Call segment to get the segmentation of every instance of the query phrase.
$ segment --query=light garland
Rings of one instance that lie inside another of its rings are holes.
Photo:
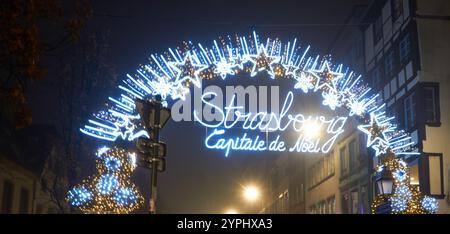
[[[129,178],[136,165],[136,155],[125,150],[115,147],[111,149],[104,147],[99,149],[97,153],[96,166],[99,174],[95,176],[89,177],[69,191],[67,195],[67,201],[73,206],[79,209],[84,213],[114,213],[119,214],[124,213],[128,213],[140,207],[143,203],[143,198],[135,185],[130,182]]]
[[[376,213],[379,206],[389,201],[392,210],[391,212],[395,214],[425,214],[436,213],[438,209],[438,204],[436,199],[428,196],[423,196],[419,190],[411,185],[409,171],[406,163],[400,159],[395,157],[392,153],[389,153],[384,160],[382,165],[378,166],[377,173],[381,173],[384,169],[392,173],[393,180],[394,193],[390,195],[378,195],[374,200],[371,207],[372,213]]]
[[[367,146],[373,148],[377,156],[383,154],[390,150],[397,155],[418,154],[409,134],[397,129],[391,121],[395,118],[386,116],[385,105],[377,101],[378,94],[370,94],[372,90],[365,85],[360,77],[347,69],[344,73],[343,65],[332,67],[329,60],[324,58],[320,61],[319,56],[313,57],[308,57],[309,46],[303,51],[297,46],[295,40],[284,45],[278,40],[267,39],[265,43],[260,42],[258,34],[254,33],[250,38],[236,36],[236,41],[221,39],[219,44],[216,40],[211,50],[199,44],[194,46],[192,42],[184,42],[185,49],[171,49],[163,55],[152,54],[149,64],[141,66],[134,75],[129,75],[118,88],[123,92],[118,99],[110,98],[111,103],[108,110],[95,115],[95,120],[89,120],[89,124],[80,130],[84,133],[104,140],[115,141],[120,138],[124,140],[132,141],[139,136],[148,136],[144,133],[137,114],[133,100],[137,98],[146,99],[158,94],[165,100],[169,97],[173,100],[185,98],[190,84],[200,87],[202,79],[210,79],[217,77],[224,79],[242,72],[248,72],[252,77],[260,73],[267,73],[270,78],[283,77],[293,78],[295,82],[294,89],[301,89],[305,94],[309,91],[322,93],[323,104],[333,110],[339,107],[345,107],[349,112],[349,116],[358,115],[366,124],[362,124],[357,128],[368,135]]]
[[[237,36],[233,39],[229,36],[214,42],[210,49],[200,44],[195,45],[191,42],[184,42],[183,48],[171,49],[161,55],[155,54],[150,55],[150,64],[141,65],[135,74],[128,75],[118,87],[121,92],[120,98],[109,98],[107,110],[98,112],[93,120],[89,120],[89,124],[80,129],[83,133],[103,140],[114,141],[121,139],[131,141],[141,136],[148,137],[140,121],[134,103],[134,99],[149,99],[155,95],[161,95],[165,106],[168,100],[184,99],[191,84],[200,87],[202,79],[220,78],[224,80],[231,76],[245,72],[249,73],[251,77],[261,73],[267,73],[271,79],[284,77],[291,78],[295,82],[294,89],[301,89],[303,93],[314,92],[321,92],[323,99],[323,104],[333,110],[338,107],[342,107],[348,110],[349,116],[355,115],[363,123],[357,128],[367,135],[367,147],[373,148],[377,157],[392,151],[396,156],[407,155],[420,155],[409,133],[397,128],[393,121],[394,117],[388,117],[385,111],[386,105],[380,101],[379,95],[374,92],[363,82],[362,77],[357,75],[342,65],[332,66],[329,59],[308,56],[309,46],[305,50],[295,45],[298,40],[284,44],[278,40],[268,38],[264,43],[255,32],[249,38]]]

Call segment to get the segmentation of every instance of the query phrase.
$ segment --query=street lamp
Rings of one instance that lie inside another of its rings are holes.
[[[312,138],[319,137],[321,133],[321,123],[320,125],[317,121],[309,120],[305,122],[304,123],[302,127],[303,133],[304,135]]]
[[[243,191],[243,195],[246,200],[250,202],[254,202],[258,200],[260,197],[260,189],[253,185],[247,185],[249,186],[245,186]]]
[[[388,195],[392,194],[394,182],[393,178],[390,172],[386,169],[384,169],[378,176],[377,180],[376,178],[376,182],[378,189],[379,196],[380,195]]]

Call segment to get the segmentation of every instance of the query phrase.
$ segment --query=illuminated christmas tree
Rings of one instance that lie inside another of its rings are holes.
[[[68,192],[67,197],[68,202],[73,206],[79,209],[84,213],[94,213],[101,214],[110,213],[119,214],[128,213],[139,208],[143,203],[143,198],[134,184],[130,182],[130,178],[131,172],[136,168],[136,154],[127,152],[126,150],[116,147],[111,149],[104,147],[97,151],[96,167],[98,171],[98,175],[89,177],[80,184],[76,186]]]

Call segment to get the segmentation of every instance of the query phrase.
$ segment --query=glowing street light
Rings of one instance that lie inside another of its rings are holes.
[[[224,211],[226,212],[223,213],[228,214],[238,214],[237,210],[233,209],[234,208],[230,208]]]
[[[321,130],[321,124],[320,124],[316,121],[308,120],[310,121],[305,122],[302,127],[303,132],[306,137],[313,138],[320,136]]]
[[[258,200],[260,197],[260,191],[257,187],[253,185],[249,185],[249,186],[244,187],[243,194],[244,198],[248,201],[250,202],[254,202]]]

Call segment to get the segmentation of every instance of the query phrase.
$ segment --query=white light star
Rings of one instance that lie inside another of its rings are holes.
[[[377,157],[380,153],[385,153],[387,149],[389,146],[388,138],[386,135],[386,133],[393,131],[392,126],[388,123],[379,123],[378,119],[374,113],[370,113],[370,121],[368,124],[364,125],[360,125],[359,124],[358,129],[366,134],[367,134],[367,147],[371,147],[374,143],[378,141],[378,144],[373,147],[377,152],[376,153]],[[375,130],[375,133],[371,132]]]
[[[319,70],[315,70],[311,69],[309,72],[316,77],[316,82],[314,92],[315,92],[320,89],[325,89],[326,91],[330,91],[337,92],[336,84],[337,80],[343,77],[343,73],[334,72],[331,70],[327,61],[324,61],[320,69]],[[331,75],[331,79],[327,78]]]
[[[355,115],[355,114],[359,116],[363,114],[364,113],[366,108],[365,103],[365,101],[359,101],[355,100],[351,102],[350,103],[349,105],[350,111],[349,115],[351,116]]]
[[[340,96],[336,93],[332,92],[324,92],[323,91],[322,96],[324,99],[322,103],[323,105],[328,106],[329,106],[331,110],[335,110],[336,107],[340,106],[339,97]]]
[[[133,133],[135,127],[134,124],[132,124],[129,118],[123,118],[123,120],[124,121],[120,122],[119,121],[115,123],[116,129],[115,133],[116,137],[120,137],[119,136],[124,140],[127,140],[127,137],[130,137]]]
[[[314,86],[312,83],[312,79],[303,72],[302,73],[301,71],[300,76],[294,76],[294,79],[298,82],[294,85],[294,89],[303,89],[301,90],[305,93],[308,93],[308,90],[314,88]]]
[[[378,140],[377,143],[372,145],[372,147],[375,151],[375,155],[377,156],[382,154],[386,154],[388,149],[389,149],[389,145],[384,141],[382,140]]]
[[[168,78],[164,77],[155,77],[155,79],[149,82],[149,86],[151,87],[152,91],[152,95],[161,95],[161,97],[164,101],[168,95],[170,95],[173,82],[170,82]]]
[[[185,81],[191,81],[196,87],[200,88],[201,86],[200,78],[199,76],[200,72],[208,68],[208,66],[206,65],[201,64],[194,59],[194,58],[188,50],[182,62],[168,62],[169,66],[173,68],[177,74],[175,83],[179,83]]]
[[[256,55],[249,55],[250,62],[254,63],[253,64],[253,67],[250,75],[253,77],[259,72],[265,70],[273,80],[275,77],[275,75],[273,71],[272,65],[280,60],[280,56],[274,56],[268,55],[267,50],[266,52],[266,47],[262,45],[260,45],[259,49],[259,53]]]
[[[180,83],[179,82],[176,86],[172,87],[172,99],[175,100],[179,98],[182,100],[185,100],[185,95],[189,93],[189,89],[185,87]]]
[[[234,69],[233,68],[237,66],[223,59],[216,63],[215,64],[214,73],[217,74],[219,74],[223,80],[225,79],[227,75],[235,75]]]
[[[283,68],[284,66],[286,73],[285,71],[285,76],[288,77],[294,77],[295,79],[298,70],[300,69],[291,62],[289,64],[285,65],[283,63]]]

